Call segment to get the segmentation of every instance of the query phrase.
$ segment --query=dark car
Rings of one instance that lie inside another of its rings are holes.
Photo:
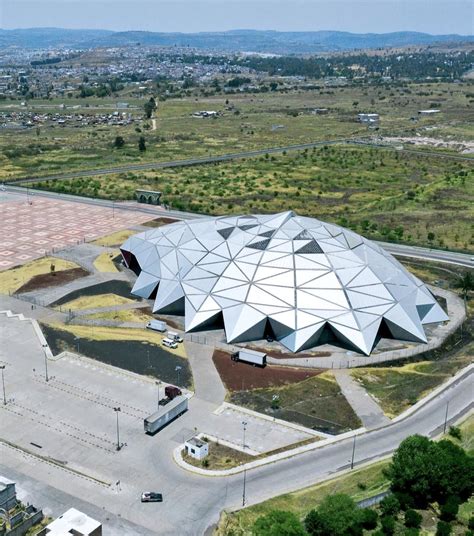
[[[161,493],[151,492],[143,492],[141,496],[141,502],[161,502],[163,501],[163,497]]]

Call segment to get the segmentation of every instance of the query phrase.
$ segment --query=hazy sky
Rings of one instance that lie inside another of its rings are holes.
[[[410,30],[441,34],[453,33],[474,34],[474,0],[269,0],[0,0],[0,27],[6,29],[36,27],[101,28],[116,30],[128,30],[132,29],[174,32],[218,31],[231,29],[316,30],[339,30],[355,32],[374,32],[378,33],[405,30]]]

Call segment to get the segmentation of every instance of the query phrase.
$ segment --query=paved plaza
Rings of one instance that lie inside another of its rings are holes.
[[[2,231],[0,239],[0,271],[25,263],[58,249],[100,237],[125,228],[139,224],[152,219],[152,215],[136,211],[122,209],[118,207],[114,209],[97,205],[52,199],[39,196],[11,194],[6,192],[0,192],[0,220],[2,224]]]

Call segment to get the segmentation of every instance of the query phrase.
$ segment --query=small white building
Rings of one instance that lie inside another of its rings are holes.
[[[424,110],[419,110],[418,113],[420,115],[425,115],[427,116],[435,114],[440,113],[440,110],[438,109],[428,109]]]
[[[49,536],[66,536],[70,535],[79,536],[102,536],[102,524],[78,510],[74,508],[71,508],[62,515],[45,527],[45,534]]]
[[[202,460],[208,455],[209,451],[209,447],[208,443],[197,437],[193,437],[185,442],[185,450],[186,454],[198,460]]]
[[[371,124],[379,122],[380,118],[379,114],[375,113],[360,113],[359,112],[358,117],[359,122]]]

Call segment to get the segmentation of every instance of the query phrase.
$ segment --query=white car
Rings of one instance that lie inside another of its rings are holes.
[[[179,346],[178,345],[175,341],[168,338],[164,338],[163,340],[162,338],[162,344],[167,347],[170,348],[175,349]]]

